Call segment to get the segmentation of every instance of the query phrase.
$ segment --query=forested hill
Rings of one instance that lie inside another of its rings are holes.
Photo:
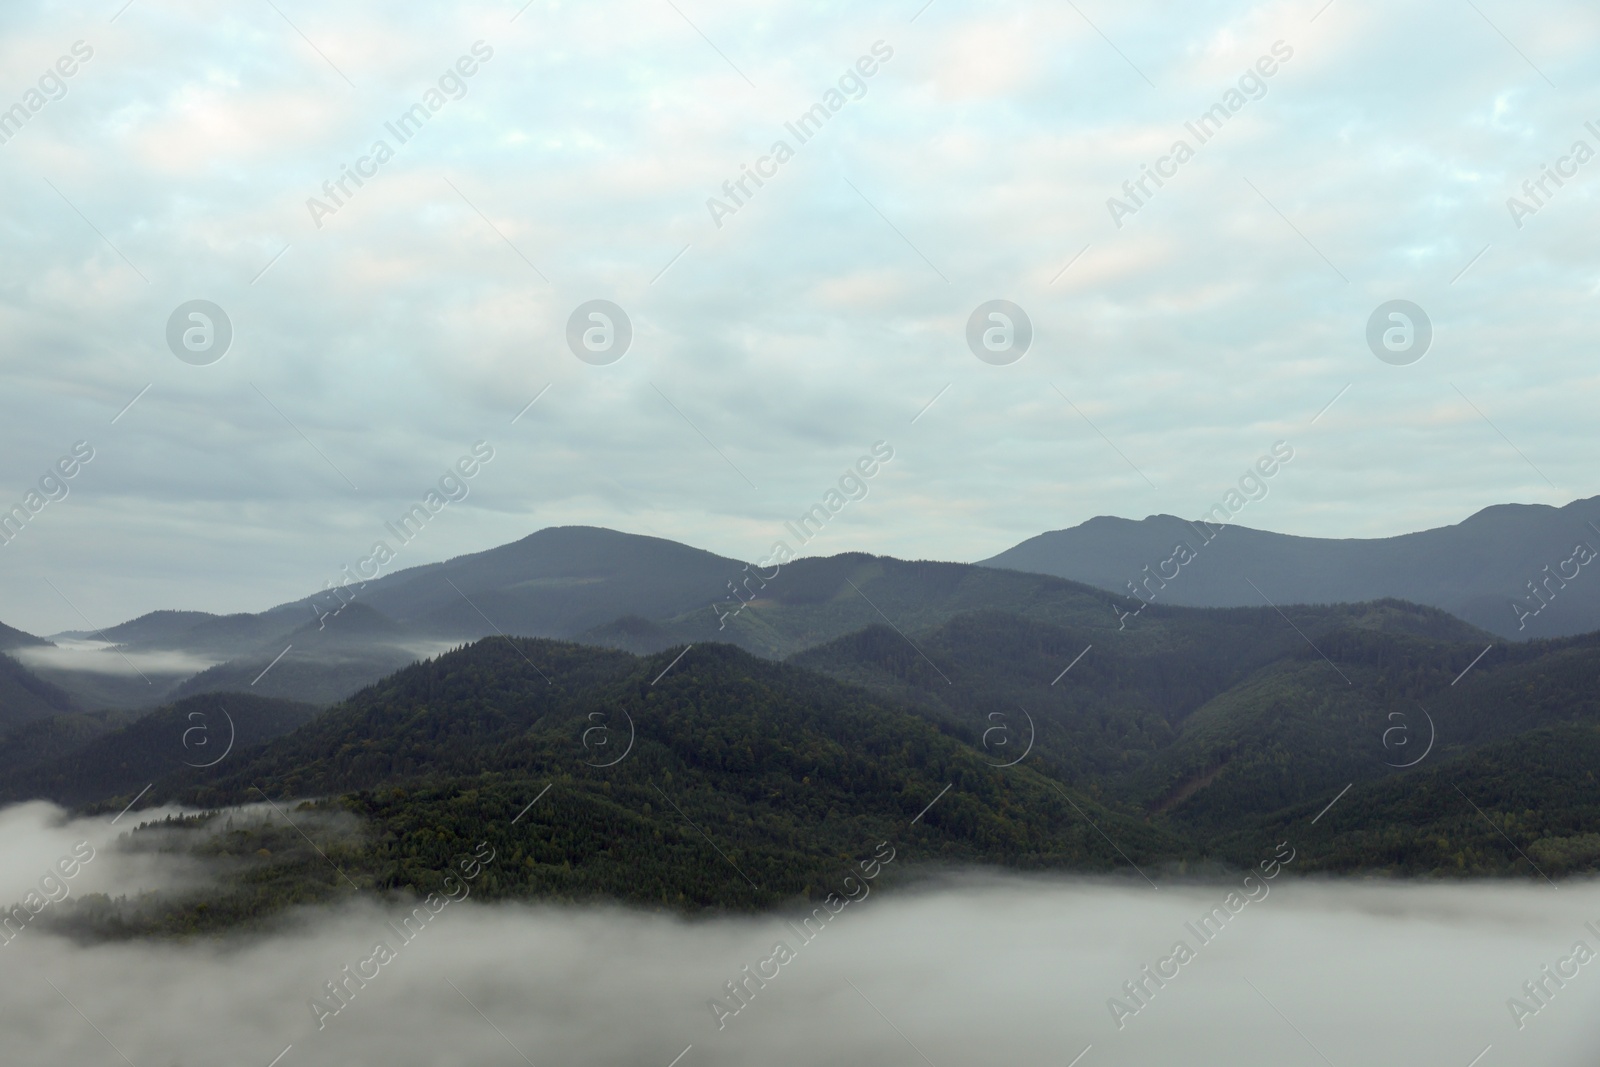
[[[26,722],[49,717],[73,710],[76,704],[65,691],[29,670],[10,656],[0,653],[0,730],[5,730]]]
[[[50,642],[0,622],[0,652],[9,651],[17,648],[41,646],[49,646]]]
[[[1107,872],[1180,861],[1194,854],[1178,837],[1135,818],[1120,815],[1026,767],[997,769],[968,738],[828,678],[716,644],[647,657],[547,640],[493,638],[403,670],[306,725],[247,754],[224,776],[200,782],[193,771],[159,782],[140,805],[170,800],[207,808],[331,795],[368,822],[366,836],[340,853],[340,867],[365,889],[427,885],[485,839],[501,856],[476,891],[482,895],[617,899],[676,908],[750,908],[835,889],[855,857],[888,840],[898,852],[896,871],[931,862]],[[349,888],[326,867],[313,875],[334,895]],[[238,860],[253,863],[254,848],[240,849]],[[250,909],[271,910],[265,898]]]
[[[190,697],[147,713],[113,712],[65,714],[33,721],[6,734],[0,750],[0,803],[44,797],[63,804],[80,805],[119,795],[131,797],[158,778],[188,768],[191,775],[211,775],[226,767],[229,758],[310,721],[320,711],[317,707],[238,692]]]

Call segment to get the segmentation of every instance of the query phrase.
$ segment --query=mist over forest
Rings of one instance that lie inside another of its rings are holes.
[[[1093,1063],[1233,1062],[1263,1055],[1288,1063],[1468,1063],[1488,1045],[1499,1063],[1586,1064],[1599,1034],[1600,983],[1585,966],[1519,1029],[1505,1003],[1565,956],[1577,941],[1600,943],[1584,924],[1600,921],[1600,887],[1589,880],[1550,885],[1426,885],[1364,881],[1223,880],[1153,889],[1137,881],[968,874],[940,878],[894,894],[870,894],[822,924],[793,909],[759,917],[685,918],[613,906],[483,905],[467,896],[446,906],[407,942],[396,926],[411,911],[400,902],[302,910],[273,931],[175,943],[81,943],[29,928],[2,949],[10,979],[0,1018],[12,1062],[119,1063],[176,1067],[226,1063],[289,1063],[446,1067],[562,1063],[668,1064],[689,1045],[694,1064],[884,1062],[893,1064],[1066,1063],[1092,1044]],[[158,873],[126,869],[104,819],[66,820],[62,812],[35,804],[0,812],[0,864],[9,897],[23,890],[15,872],[45,867],[78,840],[96,841],[97,855],[82,874],[84,892]],[[1107,1001],[1135,1004],[1122,988],[1181,941],[1195,954],[1120,1027]],[[1206,944],[1190,929],[1235,891],[1256,896],[1236,912]],[[348,979],[381,941],[395,952],[369,982]],[[777,972],[736,1001],[727,983]],[[779,942],[793,950],[788,962],[762,969]],[[333,1001],[324,984],[344,980],[345,998]],[[167,881],[205,876],[191,869]]]

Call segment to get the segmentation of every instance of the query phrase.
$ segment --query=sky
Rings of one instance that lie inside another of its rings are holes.
[[[311,593],[462,463],[473,470],[401,566],[487,549],[551,525],[599,524],[755,560],[878,442],[893,453],[809,550],[972,561],[1098,515],[1201,514],[1279,441],[1295,451],[1247,522],[1291,534],[1370,538],[1452,523],[1496,502],[1559,504],[1596,494],[1595,231],[1600,9],[1577,3],[1440,2],[1146,3],[710,3],[705,0],[322,5],[299,0],[17,3],[0,11],[0,506],[28,516],[0,551],[0,621],[38,633],[103,627],[160,607],[250,612]]]

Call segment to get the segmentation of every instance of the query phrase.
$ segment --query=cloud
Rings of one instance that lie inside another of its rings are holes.
[[[1598,283],[1582,236],[1595,204],[1591,174],[1568,183],[1519,231],[1504,199],[1585,133],[1597,15],[1572,1],[1514,18],[1445,18],[1430,4],[1310,7],[1279,2],[994,10],[940,0],[918,15],[767,2],[740,16],[613,4],[531,4],[515,21],[499,2],[399,11],[371,0],[338,9],[134,4],[111,23],[38,2],[8,8],[4,69],[32,73],[83,39],[95,55],[1,151],[11,254],[0,276],[6,395],[0,398],[0,507],[9,507],[74,440],[91,440],[98,458],[13,544],[0,578],[9,623],[40,632],[109,624],[158,607],[254,610],[310,593],[469,442],[488,438],[502,454],[461,510],[431,529],[415,563],[483,549],[562,522],[650,530],[731,556],[759,557],[774,522],[807,503],[839,464],[882,437],[902,451],[905,488],[853,516],[846,547],[918,558],[981,559],[1029,535],[1103,514],[1195,513],[1272,439],[1289,437],[1307,458],[1257,521],[1288,533],[1373,537],[1454,521],[1492,502],[1562,503],[1593,492],[1586,420],[1600,393],[1585,326]],[[1281,39],[1295,58],[1120,230],[1105,203]],[[705,203],[880,39],[895,57],[719,230]],[[318,229],[305,205],[479,39],[495,56]],[[1398,296],[1422,303],[1436,323],[1435,350],[1408,369],[1379,364],[1361,340],[1372,308]],[[579,363],[562,340],[571,309],[599,296],[622,304],[636,325],[633,350],[608,368]],[[1029,309],[1035,349],[1009,368],[979,363],[961,339],[971,309],[999,297]],[[180,363],[163,340],[167,315],[197,296],[220,303],[236,326],[233,350],[208,368]],[[35,76],[19,74],[0,98],[19,97]],[[1313,427],[1308,420],[1348,384],[1351,390]]]
[[[36,801],[0,809],[0,905],[13,906],[38,887],[41,879],[59,871],[58,861],[73,854],[74,846],[85,841],[92,856],[69,881],[70,895],[75,898],[88,893],[135,894],[143,891],[172,890],[203,884],[204,872],[193,860],[170,853],[159,856],[117,850],[117,841],[144,822],[156,822],[179,811],[174,808],[147,809],[136,815],[77,818],[50,802]],[[30,929],[29,938],[40,932]]]
[[[55,646],[24,646],[9,653],[28,666],[60,670],[122,675],[132,675],[140,673],[186,675],[205,670],[221,660],[181,651],[146,652],[121,650],[116,644],[102,641],[55,638]]]
[[[802,914],[688,920],[612,907],[452,903],[402,938],[403,908],[372,903],[299,912],[279,933],[200,940],[77,945],[31,929],[0,949],[12,979],[0,1016],[17,1062],[98,1062],[119,1052],[138,1064],[307,1063],[433,1067],[524,1063],[670,1063],[687,1048],[682,1064],[870,1062],[892,1063],[1067,1062],[1092,1045],[1083,1063],[1236,1062],[1271,1054],[1288,1062],[1468,1062],[1491,1044],[1502,1062],[1588,1063],[1599,1040],[1600,971],[1584,967],[1519,1031],[1504,1004],[1579,940],[1596,941],[1582,924],[1600,919],[1600,885],[1571,881],[1554,897],[1547,888],[1509,884],[1421,885],[1277,880],[1205,946],[1187,928],[1221,902],[1231,884],[1168,885],[1158,895],[1133,882],[1000,876],[967,872],[909,888],[881,890],[850,906],[807,942],[797,928]],[[31,871],[87,832],[105,844],[106,819],[92,832],[37,803],[0,812],[0,871]],[[1181,938],[1198,947],[1196,955],[1119,1029],[1107,1004]],[[767,976],[731,1017],[709,1008],[748,967]],[[108,849],[84,873],[118,872],[116,850]],[[763,966],[780,941],[793,953],[780,967]],[[365,966],[382,942],[389,962]],[[337,981],[346,993],[336,1002],[326,988]]]

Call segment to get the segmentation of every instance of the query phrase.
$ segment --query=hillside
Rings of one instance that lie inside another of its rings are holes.
[[[883,626],[796,655],[792,661],[834,675],[977,735],[994,764],[1029,754],[1030,762],[1121,811],[1146,816],[1208,852],[1237,861],[1240,833],[1256,845],[1353,783],[1353,797],[1373,795],[1374,824],[1403,822],[1412,814],[1399,783],[1446,765],[1481,760],[1507,766],[1501,781],[1514,780],[1529,761],[1507,755],[1556,727],[1600,727],[1600,634],[1495,647],[1457,626],[1438,625],[1434,610],[1391,604],[1294,608],[1260,617],[1253,609],[1202,612],[1165,608],[1165,625],[1200,616],[1205,621],[1182,652],[1126,634],[1090,643],[1091,633],[994,613],[967,615],[908,639]],[[1552,825],[1600,828],[1570,796],[1598,766],[1563,758],[1532,776],[1566,783],[1548,794]],[[1348,843],[1327,869],[1384,870],[1397,860],[1432,871],[1435,861],[1392,842],[1368,854]],[[1514,850],[1491,851],[1466,873],[1513,870]],[[1593,869],[1597,856],[1567,860],[1565,869]],[[1397,837],[1430,852],[1425,836]],[[1494,785],[1483,796],[1496,802],[1508,794]]]
[[[74,710],[75,704],[69,694],[58,686],[29,670],[10,656],[0,653],[0,731],[34,720],[44,718]]]
[[[292,616],[286,612],[255,614],[214,615],[206,612],[165,610],[150,613],[95,635],[74,635],[89,637],[99,636],[134,651],[180,650],[211,656],[233,655],[248,652],[262,643],[271,643],[304,623],[308,615]]]
[[[443,646],[382,615],[369,605],[358,601],[324,620],[303,621],[297,628],[277,634],[267,643],[254,645],[247,651],[184,680],[165,695],[168,700],[208,693],[241,692],[327,706],[418,659],[423,653]]]
[[[18,648],[33,646],[43,646],[50,645],[49,641],[0,623],[0,652],[6,652]]]
[[[241,693],[222,693],[189,698],[144,714],[126,712],[63,716],[32,723],[4,735],[0,763],[0,803],[43,798],[70,806],[89,804],[113,795],[133,796],[159,778],[185,769],[198,780],[220,774],[254,747],[312,720],[317,707]]]
[[[1539,881],[1600,869],[1600,810],[1595,769],[1600,766],[1600,723],[1545,726],[1381,781],[1355,786],[1319,819],[1338,789],[1274,818],[1270,824],[1231,833],[1214,843],[1218,852],[1243,863],[1292,831],[1302,871],[1445,877],[1513,875]]]
[[[871,855],[881,841],[897,852],[896,875],[932,864],[987,863],[1012,867],[1133,873],[1129,860],[1151,869],[1191,855],[1184,842],[1156,827],[1114,813],[1026,767],[998,773],[964,738],[811,672],[759,659],[726,645],[694,649],[667,672],[677,651],[649,658],[551,641],[495,638],[413,666],[206,777],[188,770],[157,783],[139,806],[169,801],[208,807],[262,802],[261,785],[280,806],[309,795],[338,797],[336,802],[297,810],[308,820],[339,810],[361,816],[365,831],[337,838],[341,868],[362,888],[432,887],[440,871],[484,840],[502,857],[475,891],[487,897],[608,898],[677,909],[752,908],[837,889],[857,856]],[[271,877],[229,879],[217,914],[280,906]],[[180,908],[139,920],[156,929],[204,919]],[[241,845],[230,850],[249,871],[272,867]],[[325,869],[315,877],[333,895],[350,887]],[[128,795],[101,799],[107,810],[133,799]]]

